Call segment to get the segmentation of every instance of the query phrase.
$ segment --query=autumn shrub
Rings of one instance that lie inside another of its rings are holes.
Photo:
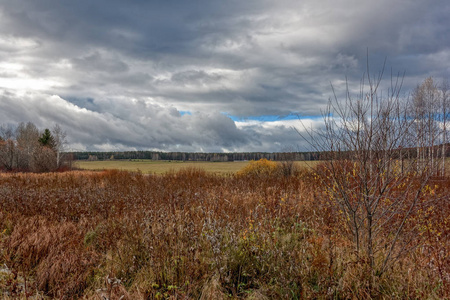
[[[264,158],[257,161],[252,160],[242,169],[238,172],[238,176],[249,176],[266,177],[271,176],[276,174],[277,168],[277,163],[273,162]]]
[[[257,161],[252,160],[243,168],[237,172],[237,176],[243,177],[242,176],[262,178],[261,177],[267,178],[273,176],[279,177],[300,176],[303,174],[310,172],[305,168],[299,167],[296,161],[282,161],[276,162],[268,160],[264,158]]]

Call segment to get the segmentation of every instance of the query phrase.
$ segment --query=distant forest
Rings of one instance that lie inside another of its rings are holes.
[[[259,160],[263,158],[274,161],[303,161],[326,160],[330,159],[331,153],[326,151],[318,152],[279,152],[275,153],[263,152],[248,152],[226,153],[206,153],[176,152],[135,151],[126,151],[122,152],[66,152],[72,160],[89,160],[93,161],[100,160],[130,160],[134,159],[159,160],[188,161],[204,161],[219,162],[236,161]],[[397,159],[408,159],[417,157],[416,148],[399,148],[394,157]],[[425,155],[438,152],[442,145],[436,145],[424,150]],[[446,143],[445,157],[450,157],[450,143]],[[350,155],[351,152],[342,151],[340,155]]]
[[[187,161],[214,161],[219,162],[234,161],[257,160],[264,158],[269,160],[278,161],[293,160],[297,161],[304,160],[320,160],[320,154],[315,152],[284,152],[276,153],[254,152],[230,153],[200,153],[178,152],[164,152],[142,151],[126,151],[124,152],[73,152],[71,153],[74,160],[111,160],[116,159],[120,160],[127,159],[139,159],[162,160]]]

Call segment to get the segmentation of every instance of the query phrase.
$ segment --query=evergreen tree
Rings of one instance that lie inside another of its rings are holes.
[[[45,129],[44,132],[39,139],[39,142],[42,146],[47,147],[51,149],[54,149],[56,145],[55,140],[49,129]]]

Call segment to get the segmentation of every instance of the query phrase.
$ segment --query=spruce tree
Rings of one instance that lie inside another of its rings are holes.
[[[44,132],[39,139],[39,142],[42,146],[47,147],[53,149],[56,147],[54,138],[49,129],[45,129]]]

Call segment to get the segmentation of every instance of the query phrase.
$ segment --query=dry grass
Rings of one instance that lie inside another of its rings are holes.
[[[163,161],[141,160],[115,160],[111,161],[75,161],[75,167],[87,170],[110,170],[115,169],[129,171],[138,171],[138,170],[144,174],[162,174],[170,172],[176,172],[186,168],[192,167],[204,170],[211,173],[224,175],[237,172],[249,164],[249,161],[223,162],[192,162],[188,161],[184,162],[180,161]],[[312,167],[318,163],[316,162],[305,162],[294,162],[299,168],[311,165]]]
[[[354,253],[338,214],[322,194],[321,187],[311,172],[304,170],[293,176],[243,174],[218,177],[201,169],[190,168],[175,172],[151,176],[121,171],[52,173],[48,174],[0,174],[0,265],[6,265],[9,271],[0,273],[0,295],[7,298],[45,297],[63,299],[100,299],[104,296],[110,299],[209,299],[232,298],[239,299],[370,298],[444,298],[449,296],[450,201],[441,201],[415,214],[409,229],[419,237],[414,251],[402,258],[369,288],[366,266]],[[423,197],[450,196],[450,181],[433,182],[433,193],[425,191]]]

